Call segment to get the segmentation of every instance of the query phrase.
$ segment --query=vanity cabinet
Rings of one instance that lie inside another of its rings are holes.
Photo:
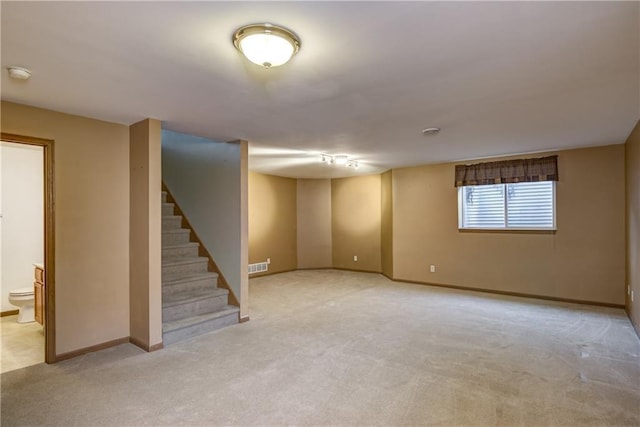
[[[45,290],[44,269],[43,265],[35,264],[34,277],[35,277],[34,286],[34,298],[35,320],[40,324],[44,325],[44,300]]]

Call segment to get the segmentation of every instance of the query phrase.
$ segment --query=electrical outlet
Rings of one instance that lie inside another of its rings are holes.
[[[430,265],[430,271],[431,273],[435,273],[436,271],[436,266],[434,265]]]
[[[271,261],[270,258],[267,258],[266,261],[267,264],[270,264]]]
[[[356,262],[358,261],[358,259],[357,255],[354,255],[353,257],[353,261]]]

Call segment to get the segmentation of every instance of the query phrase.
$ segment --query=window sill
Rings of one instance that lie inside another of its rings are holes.
[[[458,228],[458,232],[469,233],[495,233],[518,234],[556,234],[557,229],[516,229],[514,228],[510,229],[500,228],[496,229],[482,228]]]

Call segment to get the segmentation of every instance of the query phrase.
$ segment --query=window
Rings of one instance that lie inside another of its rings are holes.
[[[502,229],[525,230],[555,230],[555,181],[541,181],[539,182],[526,182],[507,184],[483,185],[458,186],[459,229]]]

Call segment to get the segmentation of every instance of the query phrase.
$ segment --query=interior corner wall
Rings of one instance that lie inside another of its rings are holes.
[[[636,331],[640,331],[640,120],[627,140],[625,146],[626,172],[626,283],[634,293],[634,301],[632,302],[629,294],[625,291],[626,299],[626,307],[630,317],[635,326]]]
[[[242,159],[244,142],[216,142],[205,138],[162,130],[162,179],[205,247],[221,270],[241,305],[241,316],[243,300],[242,285],[244,279],[242,245],[243,221],[242,196],[243,170]]]
[[[297,268],[301,269],[332,268],[331,185],[331,179],[297,179]]]
[[[504,232],[462,232],[458,230],[457,190],[454,186],[454,163],[393,169],[393,200],[394,278],[406,280],[611,304],[624,304],[625,226],[624,203],[624,145],[612,145],[600,147],[562,151],[548,154],[558,154],[559,180],[556,185],[556,206],[557,228],[556,234]],[[436,265],[436,273],[429,273],[429,264]],[[538,157],[547,154],[537,154],[529,157]]]
[[[55,182],[55,254],[56,354],[61,354],[129,336],[129,130],[127,126],[1,101],[1,122],[2,132],[54,140],[55,150],[54,164]]]
[[[347,269],[376,272],[381,272],[381,175],[368,175],[354,177],[334,179],[331,182],[332,243],[332,251],[333,267]],[[353,258],[357,256],[357,262]]]
[[[392,189],[393,175],[392,169],[381,174],[381,265],[382,273],[389,278],[393,278],[393,191]]]
[[[297,183],[296,179],[250,172],[249,176],[248,191],[249,199],[248,203],[249,215],[249,263],[266,262],[269,258],[268,274],[293,270],[297,268]],[[263,274],[257,273],[250,277],[256,277]]]
[[[147,119],[130,126],[130,336],[131,341],[147,350],[162,342],[162,323],[161,252],[161,191],[162,187],[161,172],[161,123],[157,120]]]

